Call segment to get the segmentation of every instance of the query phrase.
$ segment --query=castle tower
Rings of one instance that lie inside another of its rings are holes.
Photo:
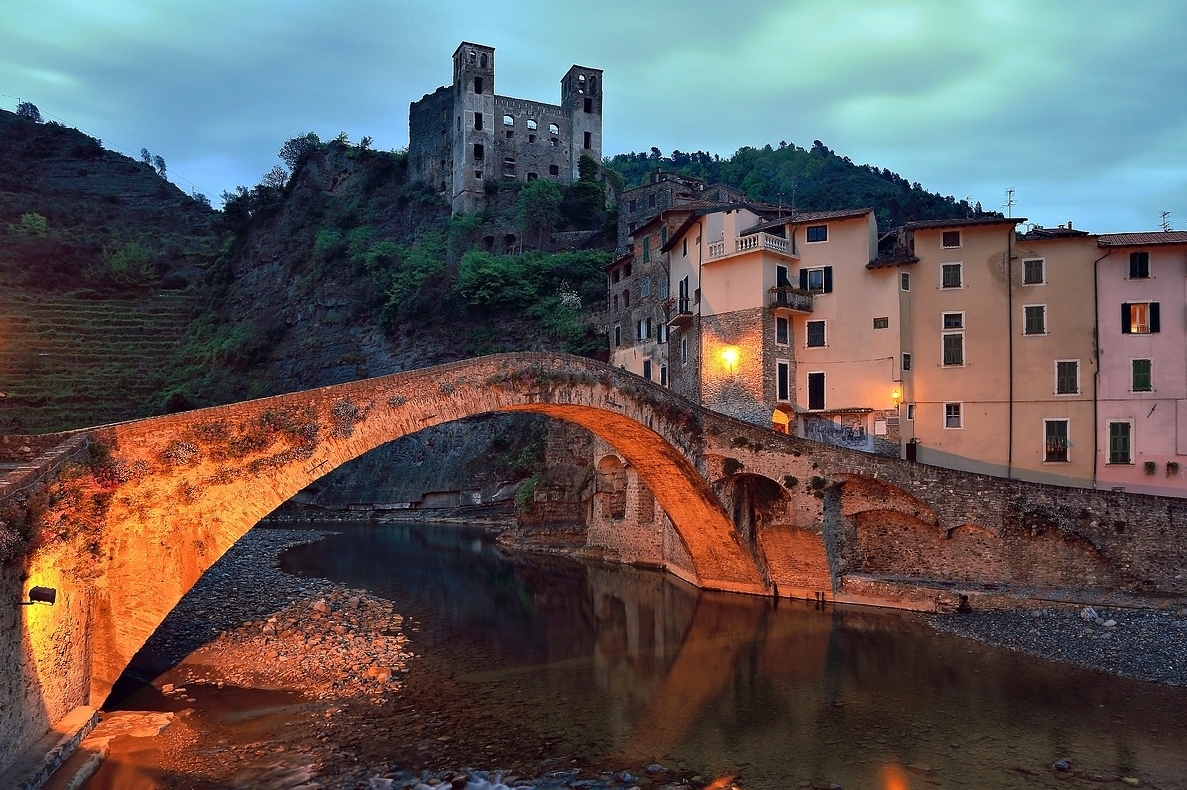
[[[478,212],[483,204],[485,180],[496,174],[494,138],[495,132],[495,97],[494,48],[464,41],[454,52],[454,79],[453,83],[455,128],[452,153],[453,167],[450,197],[454,212]]]
[[[569,176],[573,182],[579,178],[578,164],[581,156],[585,155],[600,163],[602,158],[602,142],[601,138],[602,122],[603,70],[573,65],[561,80],[561,105],[567,115],[570,128],[569,145],[570,149],[569,164]]]

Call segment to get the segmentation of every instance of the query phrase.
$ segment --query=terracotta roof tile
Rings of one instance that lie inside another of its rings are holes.
[[[875,269],[896,266],[918,263],[920,259],[914,255],[904,254],[905,255],[886,256],[882,256],[867,263],[866,269]]]
[[[1140,246],[1150,246],[1172,244],[1187,244],[1187,231],[1154,231],[1150,232],[1119,233],[1115,234],[1103,234],[1098,237],[1098,246],[1103,247]]]
[[[1020,217],[1015,218],[1005,217],[982,217],[978,218],[963,218],[917,221],[907,222],[904,227],[910,229],[933,229],[983,225],[1006,224],[1015,225],[1026,222],[1028,218]]]
[[[764,207],[777,212],[783,211],[782,215],[764,221],[742,231],[740,235],[747,235],[790,224],[801,224],[807,222],[823,221],[833,219],[843,219],[859,217],[872,212],[873,208],[864,208],[798,212],[793,213],[787,212],[787,209],[773,206]]]

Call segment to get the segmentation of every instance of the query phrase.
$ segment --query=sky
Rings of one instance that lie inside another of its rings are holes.
[[[1005,211],[1006,190],[1015,190],[1011,213],[1048,227],[1068,222],[1095,233],[1158,229],[1167,210],[1171,228],[1187,229],[1187,7],[1181,0],[885,0],[751,0],[745,4],[706,0],[201,0],[5,0],[0,5],[0,107],[14,111],[18,98],[36,104],[44,116],[99,137],[105,146],[138,158],[142,147],[166,159],[169,178],[184,189],[206,193],[217,206],[222,191],[255,184],[272,168],[284,140],[311,130],[326,139],[345,131],[353,142],[369,135],[380,150],[407,146],[409,104],[452,79],[451,54],[462,40],[497,48],[496,93],[559,104],[559,81],[572,63],[604,69],[603,155],[657,148],[730,155],[740,147],[789,142],[809,149],[818,138],[839,155],[894,171],[927,189]]]

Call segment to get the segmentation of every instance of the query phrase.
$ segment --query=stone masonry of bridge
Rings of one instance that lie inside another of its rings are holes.
[[[73,580],[59,573],[64,564],[43,553],[26,559],[27,584],[56,567],[54,583],[80,616],[90,665],[71,667],[72,677],[89,677],[89,693],[74,704],[100,704],[132,656],[189,588],[244,532],[306,485],[339,466],[386,442],[437,424],[492,411],[528,411],[573,422],[597,437],[596,482],[586,538],[589,550],[630,563],[659,566],[701,588],[939,609],[978,587],[1023,586],[1033,598],[1052,588],[1135,592],[1175,597],[1187,596],[1187,503],[1177,499],[1061,488],[976,475],[816,444],[707,411],[637,376],[591,360],[554,354],[499,355],[292,394],[82,431],[110,471],[112,482],[100,536],[89,548],[93,573]],[[950,591],[930,602],[895,592],[939,581]],[[19,673],[36,680],[51,673],[27,650]],[[0,601],[0,618],[16,618],[12,601]]]

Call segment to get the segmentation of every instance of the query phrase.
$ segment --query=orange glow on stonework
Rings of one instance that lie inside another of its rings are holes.
[[[902,768],[896,765],[892,764],[883,767],[880,772],[880,777],[882,781],[882,790],[910,790],[906,775]]]
[[[725,348],[720,352],[723,363],[727,371],[732,372],[737,369],[739,358],[739,351],[736,347],[730,346]]]

